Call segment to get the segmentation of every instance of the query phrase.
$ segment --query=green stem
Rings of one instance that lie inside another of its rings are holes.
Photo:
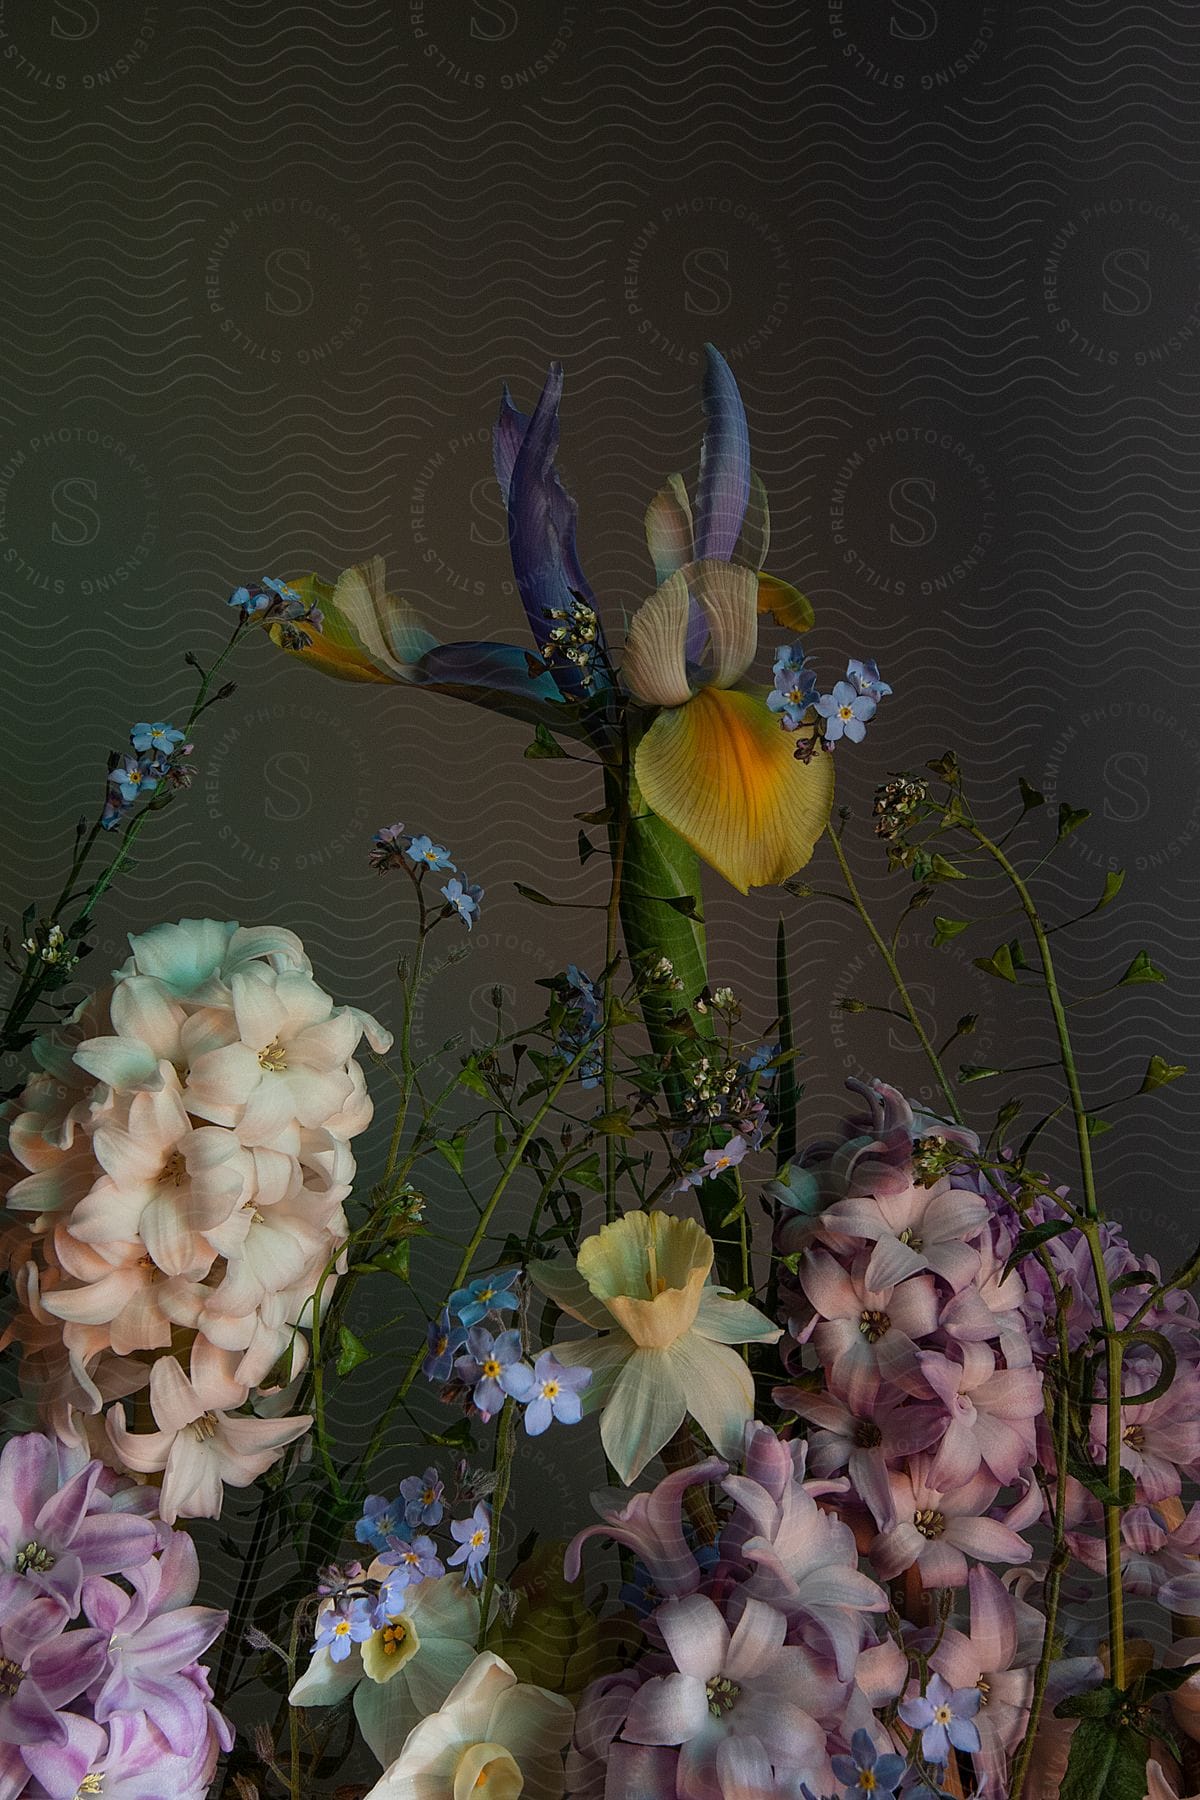
[[[1053,1540],[1043,1592],[1044,1636],[1036,1672],[1026,1730],[1010,1775],[1011,1800],[1020,1800],[1028,1774],[1056,1650],[1055,1631],[1063,1576],[1068,1560],[1066,1544],[1066,1512],[1067,1484],[1065,1478],[1069,1442],[1070,1408],[1069,1390],[1070,1358],[1067,1323],[1068,1293],[1063,1289],[1048,1253],[1043,1248],[1038,1256],[1055,1292],[1060,1379],[1055,1397],[1054,1438],[1057,1475]]]
[[[613,1037],[614,1027],[615,970],[621,922],[621,894],[629,826],[628,764],[628,729],[623,723],[622,758],[619,770],[612,778],[612,786],[616,788],[617,817],[610,835],[611,877],[606,916],[604,1023],[602,1044],[604,1109],[611,1116],[616,1104]],[[618,1217],[617,1178],[618,1141],[614,1133],[607,1133],[604,1142],[605,1223],[611,1223]]]
[[[480,1602],[480,1622],[476,1647],[479,1652],[484,1649],[499,1570],[500,1547],[499,1542],[500,1527],[510,1487],[515,1438],[516,1405],[511,1397],[506,1397],[498,1420],[494,1462],[496,1481],[491,1500],[490,1542],[487,1573]]]
[[[1101,1237],[1100,1219],[1086,1110],[1064,1005],[1058,985],[1047,932],[1028,887],[1003,850],[969,818],[958,822],[999,866],[1015,891],[1033,932],[1059,1045],[1060,1062],[1068,1089],[1075,1128],[1084,1199],[1084,1216],[1079,1226],[1087,1244],[1097,1290],[1098,1305],[1105,1338],[1106,1383],[1106,1483],[1113,1493],[1120,1491],[1122,1432],[1120,1408],[1123,1344],[1117,1329]],[[1112,1681],[1119,1690],[1125,1688],[1124,1596],[1121,1579],[1121,1504],[1107,1501],[1104,1508],[1107,1595]],[[1061,1485],[1065,1474],[1060,1467],[1058,1478]]]
[[[891,977],[905,1014],[933,1071],[953,1120],[960,1125],[964,1122],[957,1100],[936,1050],[923,1025],[903,979],[895,955],[876,927],[864,903],[837,833],[831,824],[826,827],[826,835],[831,843],[853,905],[867,929]]]

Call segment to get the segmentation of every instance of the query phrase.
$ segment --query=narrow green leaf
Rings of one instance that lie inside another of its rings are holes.
[[[1045,804],[1045,795],[1035,788],[1022,777],[1018,777],[1018,781],[1023,813],[1030,811]]]
[[[1068,1220],[1052,1220],[1025,1228],[1019,1233],[1011,1253],[1006,1262],[1003,1272],[1005,1279],[1025,1257],[1033,1253],[1041,1245],[1063,1234],[1072,1228]]]
[[[581,865],[586,864],[590,857],[600,853],[597,847],[591,843],[583,829],[578,832],[577,845],[579,860]]]
[[[1064,803],[1059,805],[1058,824],[1056,842],[1061,842],[1081,826],[1091,815],[1090,808],[1075,809]]]
[[[1110,904],[1116,897],[1122,888],[1126,878],[1126,870],[1120,870],[1110,871],[1106,874],[1101,897],[1094,910],[1098,911]]]
[[[468,1420],[464,1419],[439,1432],[427,1431],[423,1433],[426,1442],[430,1444],[455,1447],[474,1450],[475,1445]]]
[[[972,959],[974,966],[987,973],[1015,984],[1017,980],[1011,950],[1008,944],[1002,944],[989,956]]]
[[[339,1329],[336,1368],[338,1375],[344,1376],[369,1359],[372,1352],[343,1324]]]
[[[1139,1092],[1149,1092],[1178,1079],[1187,1073],[1187,1066],[1169,1064],[1160,1056],[1156,1054],[1150,1058]]]
[[[494,1121],[493,1152],[497,1160],[502,1163],[506,1160],[509,1148],[508,1140],[503,1132],[500,1115],[497,1115]]]
[[[1146,982],[1165,982],[1166,975],[1154,965],[1145,950],[1140,950],[1116,985],[1123,985]]]
[[[928,876],[932,879],[949,880],[963,880],[967,879],[966,873],[958,868],[942,855],[935,853],[929,860]]]
[[[514,885],[520,895],[533,903],[550,907],[559,904],[535,889],[517,881]]]
[[[934,934],[931,947],[940,947],[952,940],[969,928],[970,921],[935,914],[934,923]]]
[[[573,817],[587,824],[603,824],[610,823],[615,816],[611,806],[603,806],[596,809],[576,813]]]
[[[1103,1134],[1113,1129],[1112,1122],[1105,1119],[1101,1116],[1096,1114],[1085,1114],[1085,1125],[1089,1138],[1093,1138]]]
[[[1009,951],[1014,968],[1018,970],[1029,968],[1029,963],[1025,955],[1019,938],[1015,937],[1008,941],[1007,947]]]
[[[539,722],[535,725],[533,741],[526,747],[523,753],[526,759],[564,759],[567,754],[558,743],[544,724]]]
[[[959,1083],[967,1083],[997,1076],[1003,1073],[1001,1069],[989,1066],[962,1064],[959,1069],[958,1076]]]

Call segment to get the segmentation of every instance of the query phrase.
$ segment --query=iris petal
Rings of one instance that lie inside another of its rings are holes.
[[[635,761],[636,778],[648,807],[739,890],[783,881],[806,863],[828,819],[834,791],[831,760],[821,755],[808,764],[794,759],[792,738],[781,732],[759,693],[709,687],[683,706],[661,712],[640,742]]]

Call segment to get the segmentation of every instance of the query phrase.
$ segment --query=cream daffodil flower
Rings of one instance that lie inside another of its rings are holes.
[[[424,1718],[410,1733],[400,1753],[371,1790],[365,1800],[519,1800],[561,1800],[564,1786],[563,1755],[571,1734],[575,1712],[569,1701],[540,1687],[520,1683],[510,1666],[492,1652],[481,1652],[447,1696],[440,1710]]]
[[[632,1212],[602,1229],[582,1243],[574,1269],[540,1261],[530,1265],[531,1280],[567,1314],[605,1335],[556,1343],[555,1354],[562,1363],[587,1365],[594,1373],[584,1408],[602,1407],[601,1437],[606,1453],[623,1482],[630,1484],[690,1414],[707,1434],[719,1455],[737,1462],[754,1405],[753,1381],[743,1359],[731,1346],[751,1341],[773,1343],[782,1334],[761,1312],[708,1282],[715,1254],[712,1240],[696,1222],[655,1211]]]
[[[624,684],[637,702],[659,709],[638,743],[633,770],[644,803],[739,890],[784,880],[807,862],[830,814],[833,791],[832,760],[820,754],[807,764],[794,756],[796,741],[766,708],[766,688],[745,681],[758,649],[758,615],[769,610],[789,630],[802,631],[811,623],[811,610],[801,594],[759,571],[770,539],[766,494],[750,467],[746,418],[735,380],[723,358],[709,345],[704,400],[708,423],[702,447],[695,517],[682,478],[674,475],[650,506],[645,527],[659,585],[631,620],[621,671]]]
[[[314,1649],[309,1665],[288,1694],[292,1705],[304,1707],[333,1705],[353,1692],[355,1714],[364,1739],[382,1767],[396,1759],[408,1736],[421,1719],[437,1710],[473,1663],[480,1616],[479,1598],[453,1573],[411,1584],[404,1592],[404,1606],[361,1645],[355,1644],[347,1657],[335,1662],[325,1646]],[[385,1579],[389,1569],[377,1559],[368,1572],[375,1579]]]

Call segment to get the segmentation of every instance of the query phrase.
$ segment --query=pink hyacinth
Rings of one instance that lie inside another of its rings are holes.
[[[264,1420],[248,1409],[300,1374],[307,1354],[303,1330],[322,1271],[341,1267],[348,1228],[343,1208],[355,1171],[349,1141],[369,1124],[372,1108],[354,1052],[364,1033],[374,1049],[386,1049],[390,1037],[367,1014],[336,1004],[316,983],[298,938],[283,929],[186,920],[130,938],[132,954],[110,988],[86,1001],[63,1027],[31,1047],[38,1068],[12,1110],[6,1256],[18,1305],[0,1342],[21,1347],[23,1388],[41,1420],[68,1442],[84,1441],[142,1471],[164,1470],[164,1506],[169,1517],[219,1513],[224,1484],[252,1481],[308,1426],[305,1418]],[[148,1385],[158,1433],[136,1432],[107,1408]]]

